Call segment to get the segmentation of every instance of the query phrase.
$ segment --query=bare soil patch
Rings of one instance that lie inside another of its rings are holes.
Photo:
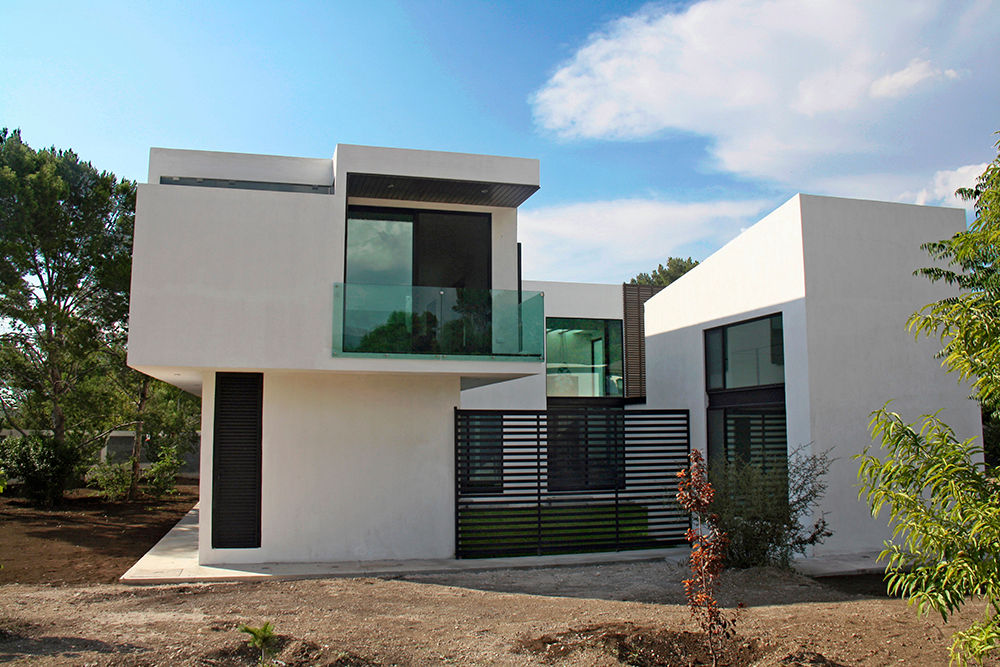
[[[669,561],[417,575],[392,580],[367,578],[134,587],[110,583],[135,561],[192,506],[196,489],[189,486],[177,498],[134,505],[105,503],[88,494],[73,495],[65,506],[52,511],[34,510],[18,499],[0,498],[0,581],[17,582],[0,585],[0,665],[79,665],[112,666],[181,665],[254,665],[258,658],[236,626],[271,621],[279,634],[277,664],[358,666],[383,665],[703,665],[708,656],[685,605],[681,581],[687,573],[681,564]],[[787,571],[760,569],[727,573],[719,597],[726,606],[745,603],[738,626],[740,637],[727,647],[725,665],[947,665],[949,634],[981,613],[982,606],[974,603],[946,625],[938,618],[919,618],[903,601],[886,597],[879,577],[835,578],[825,584]]]
[[[604,599],[599,585],[592,596],[567,597],[483,590],[439,583],[364,578],[137,587],[110,584],[53,586],[11,584],[0,587],[0,664],[102,665],[252,665],[256,658],[236,628],[241,622],[257,626],[269,620],[283,639],[277,657],[284,665],[659,665],[703,664],[705,656],[683,601],[669,592],[660,600],[641,602]],[[741,638],[729,648],[727,665],[947,665],[948,635],[983,610],[974,604],[947,625],[938,618],[919,618],[902,600],[846,593],[779,569],[733,572],[726,580],[727,596],[762,587],[771,591],[742,612],[738,628]],[[529,582],[556,576],[582,592],[585,582],[613,578],[593,566],[493,572],[498,580],[517,572]],[[657,578],[675,564],[633,563],[627,576]]]
[[[178,494],[160,499],[147,499],[130,503],[110,503],[102,500],[94,490],[80,489],[70,491],[62,504],[51,509],[35,508],[24,499],[5,494],[0,499],[0,583],[113,583],[163,536],[197,501],[198,487],[187,482],[178,487]]]

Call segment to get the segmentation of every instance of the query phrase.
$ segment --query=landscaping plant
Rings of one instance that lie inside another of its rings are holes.
[[[862,491],[876,517],[886,507],[893,526],[893,537],[879,557],[887,560],[887,578],[890,593],[904,596],[923,614],[936,610],[944,620],[960,609],[971,596],[980,596],[987,602],[982,619],[953,634],[951,650],[952,660],[962,665],[969,657],[981,665],[983,658],[1000,650],[1000,510],[1000,482],[988,475],[981,461],[982,451],[972,440],[958,441],[950,428],[935,416],[927,416],[918,430],[904,422],[898,414],[880,408],[871,421],[873,437],[881,441],[885,461],[865,450],[859,457],[861,461],[859,475]]]
[[[831,534],[823,515],[816,516],[817,509],[826,489],[824,478],[830,467],[830,453],[806,454],[801,447],[794,449],[779,465],[764,466],[739,459],[713,461],[710,468],[710,479],[715,491],[710,510],[716,517],[719,528],[727,537],[724,555],[727,567],[744,568],[763,566],[789,567],[793,554],[803,554],[808,546],[820,543]]]
[[[130,469],[132,463],[115,463],[109,459],[92,466],[87,475],[87,480],[98,488],[103,498],[111,502],[116,502],[128,496],[131,477]]]
[[[725,566],[724,551],[727,540],[726,535],[720,530],[717,517],[711,510],[714,494],[713,486],[709,481],[701,453],[697,449],[690,452],[690,467],[678,472],[679,481],[677,498],[680,505],[688,511],[692,518],[692,525],[687,531],[686,536],[692,547],[690,562],[691,577],[683,582],[691,613],[705,634],[713,667],[718,664],[724,641],[735,636],[736,615],[724,613],[714,596],[720,576]]]
[[[258,627],[250,626],[246,624],[240,624],[237,629],[241,632],[248,635],[247,641],[251,646],[260,651],[259,661],[258,664],[263,666],[272,664],[271,657],[274,651],[274,647],[277,640],[277,636],[274,632],[274,626],[269,622],[265,622],[262,626]]]

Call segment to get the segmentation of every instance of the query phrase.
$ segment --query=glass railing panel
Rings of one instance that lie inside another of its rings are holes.
[[[335,283],[334,291],[333,353],[345,355],[432,355],[442,357],[522,358],[543,356],[544,313],[542,293],[463,288]]]

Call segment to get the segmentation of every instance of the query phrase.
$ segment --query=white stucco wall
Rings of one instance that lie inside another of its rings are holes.
[[[792,446],[811,442],[808,396],[809,368],[805,339],[806,323],[802,241],[798,197],[795,197],[748,229],[685,275],[646,302],[645,315],[647,379],[647,407],[655,409],[686,409],[690,411],[692,446],[705,450],[707,398],[704,370],[704,331],[713,327],[780,312],[783,317],[787,425],[788,439]]]
[[[544,292],[545,317],[566,317],[622,320],[623,316],[623,296],[621,284],[576,283],[564,282],[523,280],[522,290]],[[463,409],[527,409],[540,410],[546,408],[546,378],[543,367],[541,374],[496,383],[463,391],[461,399]]]
[[[454,555],[454,469],[453,410],[459,400],[459,378],[315,373],[265,372],[262,423],[262,541],[260,549],[211,549],[212,462],[210,436],[202,449],[200,555],[201,563],[314,562],[385,559],[448,558]],[[214,374],[208,373],[204,380],[202,433],[212,434],[214,405]]]
[[[981,435],[981,419],[977,404],[968,399],[970,388],[958,384],[956,375],[947,375],[934,355],[940,347],[936,339],[916,339],[905,330],[908,317],[926,304],[954,293],[954,289],[913,274],[914,270],[932,263],[920,244],[949,237],[966,227],[963,210],[801,195],[805,264],[812,437],[818,450],[834,448],[837,458],[830,473],[825,505],[834,534],[815,551],[832,553],[879,547],[886,534],[886,517],[873,522],[865,505],[857,500],[857,463],[851,456],[871,443],[868,427],[871,412],[893,399],[892,409],[912,423],[921,415],[941,410],[941,418],[951,425],[961,439]]]

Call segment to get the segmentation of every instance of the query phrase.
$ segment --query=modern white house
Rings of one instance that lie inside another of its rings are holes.
[[[927,304],[953,293],[947,285],[934,284],[913,272],[932,263],[920,244],[949,237],[966,228],[963,210],[799,194],[747,230],[646,303],[647,404],[690,409],[692,445],[707,448],[709,457],[742,455],[761,462],[799,448],[806,454],[829,450],[833,460],[822,510],[834,534],[814,550],[815,555],[878,550],[889,534],[884,517],[876,521],[858,498],[857,463],[852,457],[872,442],[868,430],[871,413],[891,400],[890,408],[910,421],[937,411],[961,438],[983,437],[979,404],[969,399],[970,388],[944,371],[934,353],[941,347],[935,339],[914,339],[905,326],[910,315]]]
[[[943,292],[910,272],[926,263],[919,243],[948,236],[965,225],[960,211],[798,195],[661,293],[648,287],[522,281],[516,209],[539,188],[539,162],[515,158],[339,145],[330,160],[152,148],[148,183],[138,186],[128,356],[130,366],[202,396],[200,563],[205,564],[440,558],[653,547],[680,542],[687,524],[670,496],[689,447],[778,455],[800,445],[833,450],[838,461],[830,479],[828,517],[836,533],[825,549],[852,552],[876,546],[884,533],[857,502],[850,455],[865,445],[867,414],[891,398],[903,412],[941,409],[960,434],[979,435],[977,406],[933,358],[934,344],[907,340],[905,316]]]

